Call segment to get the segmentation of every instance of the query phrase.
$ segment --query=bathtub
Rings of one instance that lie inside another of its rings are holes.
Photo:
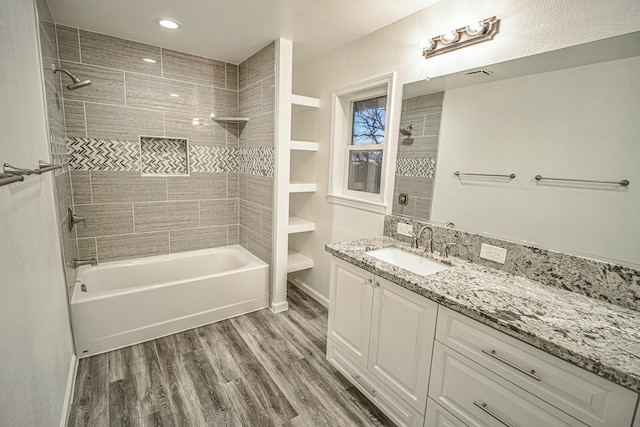
[[[139,343],[268,307],[268,265],[239,245],[122,261],[108,262],[95,266],[80,266],[70,305],[76,350],[80,358]]]

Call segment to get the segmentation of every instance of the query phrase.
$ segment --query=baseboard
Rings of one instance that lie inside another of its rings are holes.
[[[315,290],[308,285],[304,283],[297,278],[289,274],[288,279],[289,283],[290,282],[320,304],[327,308],[329,307],[329,299],[325,297]]]
[[[275,313],[279,313],[285,311],[287,311],[289,307],[288,302],[289,301],[283,301],[285,302],[275,303],[271,303],[269,307],[272,312]]]
[[[67,427],[72,403],[73,402],[73,398],[75,382],[78,366],[78,358],[73,353],[70,365],[69,375],[66,388],[64,401],[62,415],[60,423],[60,427]]]

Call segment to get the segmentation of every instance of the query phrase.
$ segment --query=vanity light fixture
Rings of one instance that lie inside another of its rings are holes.
[[[426,40],[421,43],[422,47],[422,55],[426,58],[458,49],[463,47],[493,39],[499,30],[499,22],[501,21],[494,16],[477,22],[472,23],[464,27],[449,31],[441,35]]]
[[[182,26],[179,22],[172,19],[166,18],[157,18],[156,21],[159,25],[167,29],[174,30],[180,29]]]

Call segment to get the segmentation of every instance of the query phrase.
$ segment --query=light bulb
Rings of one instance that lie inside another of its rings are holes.
[[[425,52],[432,51],[436,46],[436,42],[432,39],[424,39],[426,40],[422,40],[420,44],[422,48],[423,52]]]
[[[488,28],[488,24],[482,21],[478,21],[467,26],[466,27],[465,31],[471,36],[479,35],[484,34],[487,32]]]
[[[456,42],[459,40],[460,36],[458,32],[454,30],[447,32],[440,36],[440,39],[443,44],[451,44]]]

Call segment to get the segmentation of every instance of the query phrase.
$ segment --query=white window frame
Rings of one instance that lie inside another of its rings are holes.
[[[391,154],[393,150],[390,131],[392,105],[394,105],[395,81],[395,72],[342,88],[333,92],[332,97],[332,131],[330,177],[329,193],[327,197],[329,202],[378,213],[384,213],[386,209],[389,169]],[[353,113],[352,102],[387,95],[386,106],[386,120],[384,142],[381,147],[369,145],[351,146]],[[354,150],[370,150],[382,151],[383,155],[379,194],[350,190],[348,189],[349,161],[350,152]]]

